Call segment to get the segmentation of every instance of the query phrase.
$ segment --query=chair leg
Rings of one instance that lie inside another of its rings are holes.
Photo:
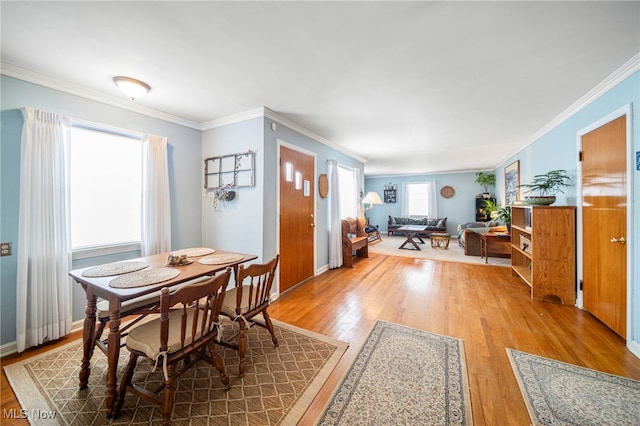
[[[242,317],[239,321],[238,345],[239,369],[239,375],[242,379],[244,376],[246,366],[245,363],[245,355],[247,347],[246,331],[247,329],[246,321]]]
[[[168,376],[165,380],[164,398],[163,403],[162,409],[163,415],[163,425],[168,426],[171,424],[171,417],[173,409],[174,402],[177,384],[176,369],[176,364],[169,364],[167,367],[167,372]]]
[[[266,326],[271,336],[274,347],[278,347],[279,344],[275,332],[272,322],[268,313],[266,309],[263,311],[263,315],[265,322]]]
[[[126,391],[127,386],[130,386],[136,365],[138,357],[139,355],[131,354],[127,365],[124,372],[117,398],[114,404],[113,413],[113,418],[119,417],[122,406],[123,407]]]
[[[221,381],[225,386],[228,391],[230,387],[230,382],[229,378],[226,373],[223,361],[216,349],[213,341],[208,344],[209,352],[214,366],[220,374]]]

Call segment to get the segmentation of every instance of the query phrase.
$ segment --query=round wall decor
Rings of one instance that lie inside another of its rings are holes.
[[[443,187],[442,187],[440,192],[443,198],[451,198],[455,195],[455,191],[453,187],[449,186],[445,186]]]
[[[326,198],[328,194],[328,187],[329,189],[328,183],[328,179],[327,174],[320,174],[319,177],[319,184],[318,182],[319,193],[322,198]]]

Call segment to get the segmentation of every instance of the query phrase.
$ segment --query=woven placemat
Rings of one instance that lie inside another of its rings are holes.
[[[223,264],[237,261],[241,260],[245,257],[239,254],[225,253],[215,254],[211,255],[201,258],[198,262],[206,265]]]
[[[175,278],[180,274],[179,270],[171,268],[152,268],[149,269],[138,271],[116,277],[109,282],[109,286],[115,288],[132,288],[145,286],[155,284]]]
[[[132,261],[133,262],[116,262],[97,266],[88,269],[82,272],[82,276],[87,277],[101,277],[125,274],[141,270],[148,267],[148,263]]]
[[[183,249],[171,252],[171,254],[178,256],[181,255],[185,255],[188,257],[195,257],[202,256],[214,253],[215,249],[204,247],[196,247],[192,248]]]

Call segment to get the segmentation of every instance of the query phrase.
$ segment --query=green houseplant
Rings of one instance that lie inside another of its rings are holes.
[[[496,178],[495,174],[483,172],[477,172],[475,182],[480,185],[484,188],[483,194],[484,198],[490,198],[489,188],[495,186],[496,182]]]
[[[561,189],[570,185],[571,180],[566,170],[561,169],[550,171],[544,174],[535,175],[531,183],[519,185],[519,187],[528,188],[523,192],[527,193],[534,192],[538,194],[525,197],[525,201],[529,204],[536,205],[549,205],[554,203],[556,199],[556,193],[559,192],[563,193],[565,192]]]
[[[497,208],[496,213],[497,218],[506,225],[508,232],[511,232],[511,206],[507,205],[508,206],[501,206]]]

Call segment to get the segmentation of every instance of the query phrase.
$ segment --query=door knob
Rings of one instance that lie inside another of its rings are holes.
[[[614,237],[611,238],[611,243],[619,243],[623,245],[626,244],[626,241],[624,237],[620,237],[619,239]]]

